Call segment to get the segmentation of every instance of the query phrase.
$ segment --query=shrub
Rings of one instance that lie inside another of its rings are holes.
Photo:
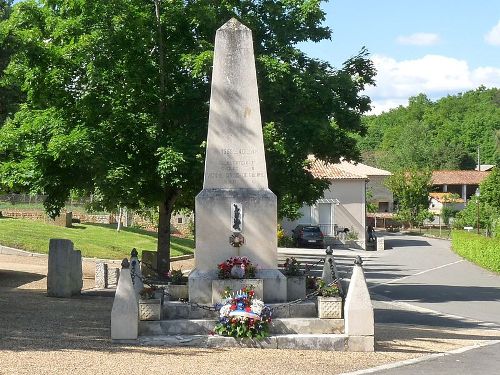
[[[500,238],[490,238],[481,236],[474,233],[469,233],[456,230],[452,232],[452,249],[459,255],[470,261],[475,263],[484,268],[495,272],[500,273]]]

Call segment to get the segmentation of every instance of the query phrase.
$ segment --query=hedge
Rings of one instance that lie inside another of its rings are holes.
[[[484,268],[495,272],[500,273],[500,238],[491,238],[476,234],[467,232],[454,230],[451,235],[452,243],[452,248],[457,254],[474,263]]]

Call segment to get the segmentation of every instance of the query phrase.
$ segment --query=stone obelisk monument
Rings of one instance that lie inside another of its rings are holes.
[[[257,267],[257,278],[263,279],[265,303],[286,301],[286,280],[277,268],[277,209],[276,196],[268,189],[268,184],[253,46],[251,30],[233,18],[217,30],[216,34],[205,167],[203,189],[195,199],[196,239],[195,268],[189,276],[190,300],[194,302],[211,303],[211,281],[217,278],[217,265],[233,256],[247,256]]]

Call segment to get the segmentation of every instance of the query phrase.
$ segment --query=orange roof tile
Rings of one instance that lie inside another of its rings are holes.
[[[315,178],[336,179],[360,179],[367,180],[367,175],[358,174],[348,171],[344,169],[338,164],[324,163],[326,162],[310,157],[309,160],[313,160],[309,169],[309,170]]]
[[[429,196],[435,199],[439,202],[444,203],[464,203],[464,201],[461,197],[456,198],[452,198],[452,193],[442,192],[432,192],[428,194],[430,195]]]
[[[432,181],[433,185],[441,185],[445,184],[450,185],[478,185],[488,176],[489,172],[487,171],[461,170],[449,171],[451,170],[441,170],[439,171],[433,171],[432,176]]]

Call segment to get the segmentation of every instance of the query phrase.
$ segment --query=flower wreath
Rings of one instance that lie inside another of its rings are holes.
[[[246,257],[236,256],[238,257],[232,257],[223,262],[218,265],[218,279],[243,278],[254,278],[256,269],[255,265]],[[242,277],[237,277],[234,275],[239,275]],[[233,270],[234,267],[237,270]],[[240,272],[234,272],[238,270]]]
[[[222,306],[220,309],[219,320],[215,327],[214,331],[220,335],[241,338],[241,337],[254,338],[259,340],[263,339],[269,335],[269,325],[271,322],[271,310],[261,300],[254,298],[255,294],[254,290],[251,285],[236,292],[232,292],[227,289],[224,294],[225,299],[222,302]]]

